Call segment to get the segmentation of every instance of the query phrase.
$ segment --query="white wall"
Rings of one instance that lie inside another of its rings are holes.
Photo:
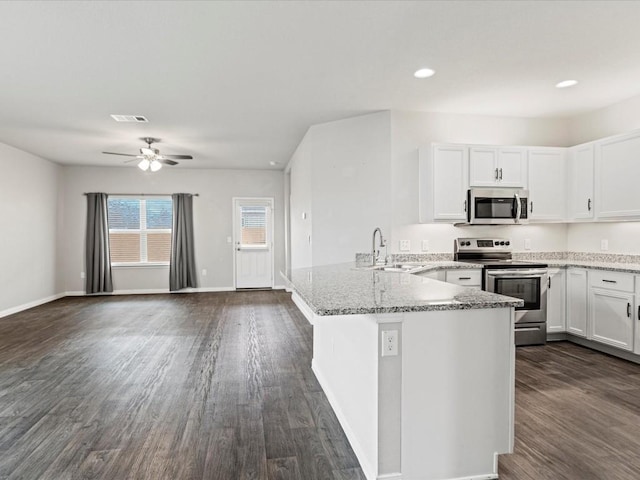
[[[569,125],[570,145],[576,145],[609,136],[623,133],[640,128],[640,96],[636,96],[610,106],[588,113],[569,118]]]
[[[2,219],[2,230],[0,237],[0,317],[8,314],[48,300],[62,292],[62,282],[57,269],[59,263],[57,235],[59,224],[58,196],[60,167],[48,161],[9,146],[0,143],[0,219]]]
[[[194,198],[194,220],[196,261],[199,287],[205,289],[233,289],[233,245],[227,242],[227,237],[233,235],[232,218],[232,197],[274,197],[275,285],[282,285],[279,272],[284,269],[283,173],[279,171],[233,170],[163,169],[155,173],[144,173],[135,168],[64,167],[64,264],[63,273],[66,292],[80,292],[84,290],[84,283],[79,274],[84,271],[84,247],[86,216],[86,199],[83,192],[130,193],[199,193],[199,197]],[[114,269],[114,290],[121,291],[168,290],[168,267],[133,268]],[[208,276],[201,276],[202,269],[208,269]]]
[[[468,143],[506,145],[516,145],[567,146],[569,141],[567,121],[562,119],[536,119],[463,115],[402,111],[392,111],[392,183],[393,221],[390,250],[397,253],[399,240],[409,239],[411,243],[411,253],[421,253],[421,240],[429,240],[429,252],[452,252],[454,239],[463,236],[497,235],[513,238],[515,250],[524,250],[524,239],[532,240],[532,251],[557,251],[566,249],[566,225],[539,225],[496,227],[456,227],[452,225],[430,224],[419,224],[419,173],[418,148],[433,143]]]
[[[313,126],[308,131],[291,160],[291,202],[292,268],[353,261],[356,252],[371,250],[371,234],[376,226],[381,227],[385,233],[389,232],[391,208],[390,199],[390,112],[372,114]],[[307,213],[307,219],[302,218],[302,212]]]

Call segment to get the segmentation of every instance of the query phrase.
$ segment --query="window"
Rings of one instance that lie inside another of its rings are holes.
[[[170,197],[156,197],[152,198],[128,197],[108,197],[108,212],[111,265],[163,264],[168,264],[170,259],[172,216],[172,201]]]
[[[244,247],[267,247],[266,228],[266,223],[267,207],[259,206],[253,206],[249,207],[241,206],[241,245]]]

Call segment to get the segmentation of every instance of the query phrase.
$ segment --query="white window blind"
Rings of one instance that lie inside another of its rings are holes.
[[[170,197],[152,197],[118,196],[120,197],[109,197],[108,202],[109,237],[110,241],[111,263],[115,265],[158,264],[168,264],[170,259],[172,216],[172,201]]]
[[[267,207],[259,206],[243,207],[241,207],[241,246],[266,246],[267,244],[266,229]]]

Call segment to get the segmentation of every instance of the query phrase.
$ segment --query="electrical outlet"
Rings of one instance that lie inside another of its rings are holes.
[[[231,236],[227,236],[227,242],[228,244],[232,243],[232,238]]]
[[[81,279],[85,279],[85,272],[80,272],[80,277]]]
[[[609,247],[608,246],[608,240],[606,239],[602,239],[601,242],[601,250],[603,251],[607,251]]]
[[[524,242],[524,249],[527,250],[531,250],[531,239],[525,239]]]
[[[421,250],[424,252],[427,252],[429,249],[429,240],[422,240],[421,246]]]
[[[392,330],[390,331],[382,331],[382,350],[381,354],[384,358],[384,356],[398,356],[398,330]]]
[[[202,276],[207,276],[207,269],[202,269]]]
[[[410,240],[400,240],[399,243],[399,250],[404,252],[409,251],[410,251],[411,247],[410,246]]]

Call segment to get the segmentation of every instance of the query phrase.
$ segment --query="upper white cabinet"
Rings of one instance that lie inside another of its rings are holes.
[[[640,132],[636,132],[627,135],[623,135],[596,142],[596,152],[595,159],[596,163],[595,176],[597,199],[595,205],[596,217],[601,218],[617,218],[640,217],[640,188],[638,188],[638,180],[640,176]]]
[[[469,182],[470,186],[479,187],[524,187],[526,184],[526,149],[518,147],[493,147],[473,146],[469,148]]]
[[[567,182],[569,195],[568,202],[569,213],[568,218],[575,220],[589,220],[594,218],[595,205],[594,192],[594,171],[595,165],[594,144],[590,143],[573,147],[569,149],[569,164]]]
[[[443,145],[435,144],[428,148],[419,149],[419,159],[421,171],[420,204],[420,222],[446,222],[465,221],[467,217],[466,209],[468,184],[468,147],[461,145]]]
[[[566,149],[560,148],[533,147],[528,149],[529,206],[530,210],[529,215],[529,220],[560,221],[565,221],[566,201]]]

